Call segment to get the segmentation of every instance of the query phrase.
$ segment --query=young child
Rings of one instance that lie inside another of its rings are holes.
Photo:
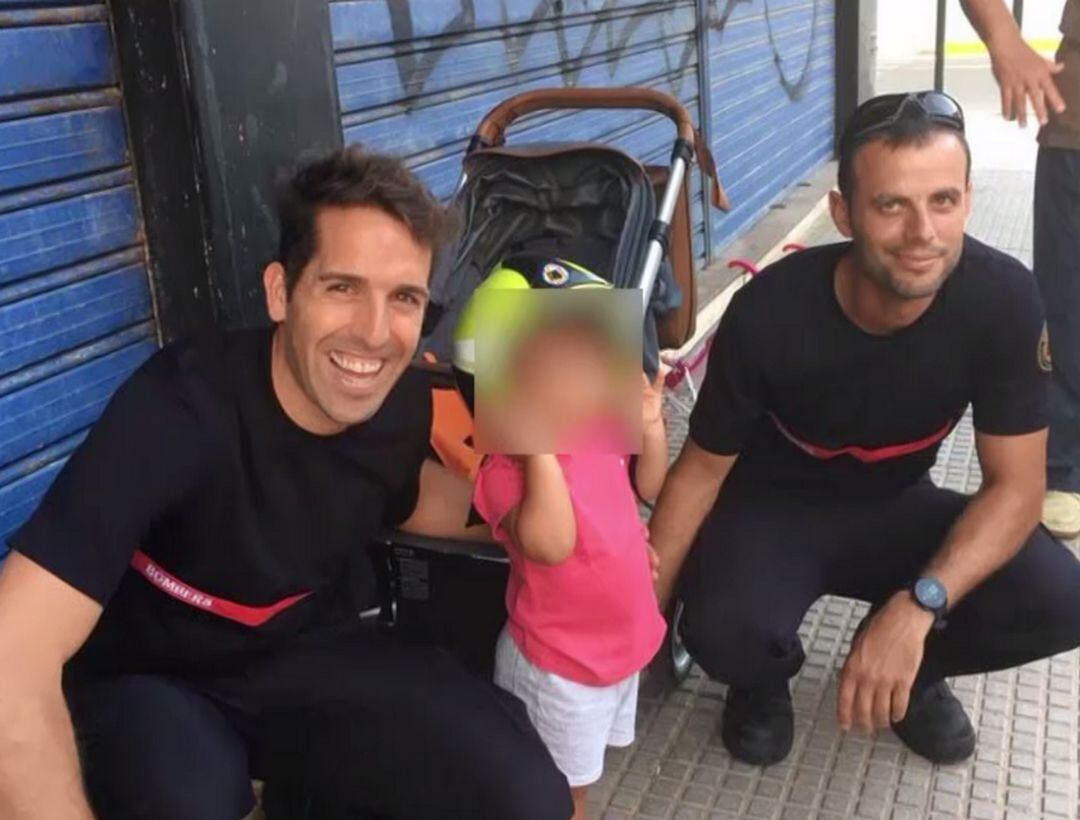
[[[575,820],[584,819],[587,787],[601,777],[606,746],[625,747],[634,741],[638,676],[662,643],[666,628],[653,591],[654,558],[634,495],[652,501],[658,494],[666,473],[668,453],[661,409],[662,374],[651,385],[642,374],[642,450],[636,457],[611,449],[610,413],[605,413],[605,374],[611,374],[615,354],[601,333],[578,322],[537,329],[522,345],[514,360],[515,381],[507,399],[520,425],[542,428],[567,446],[560,455],[489,455],[479,471],[473,503],[510,556],[511,573],[506,596],[509,619],[497,643],[495,682],[520,698],[554,759],[567,778],[574,797]]]

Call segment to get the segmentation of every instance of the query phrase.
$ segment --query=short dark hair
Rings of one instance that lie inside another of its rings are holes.
[[[850,202],[854,187],[854,158],[859,148],[871,142],[882,141],[891,149],[911,145],[920,146],[925,144],[934,136],[940,133],[952,134],[960,140],[966,155],[966,179],[970,179],[971,165],[971,151],[963,132],[926,118],[902,118],[887,126],[862,137],[841,139],[838,155],[838,187],[841,194],[846,201]]]
[[[281,188],[278,211],[280,225],[278,259],[285,269],[287,291],[290,296],[316,249],[316,216],[320,208],[330,206],[375,206],[403,222],[417,242],[437,253],[458,231],[456,209],[444,207],[399,158],[367,151],[359,145],[351,145],[300,166]]]

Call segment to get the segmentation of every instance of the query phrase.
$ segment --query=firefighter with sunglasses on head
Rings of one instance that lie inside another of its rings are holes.
[[[848,241],[786,256],[737,292],[719,327],[701,394],[691,417],[689,438],[669,475],[651,521],[651,537],[660,559],[658,594],[662,604],[679,594],[685,606],[682,630],[688,648],[707,674],[729,686],[720,734],[739,760],[766,766],[786,758],[793,743],[793,713],[788,683],[805,658],[797,632],[807,610],[823,594],[859,598],[872,606],[856,633],[839,678],[838,720],[842,728],[892,729],[911,750],[937,763],[957,762],[973,754],[973,726],[944,679],[1020,665],[1080,645],[1080,561],[1039,525],[1045,484],[1048,373],[1042,304],[1035,281],[1022,264],[964,233],[971,206],[970,159],[961,107],[946,94],[931,92],[879,96],[862,104],[844,129],[839,152],[839,189],[829,195],[833,219]],[[983,481],[972,497],[937,487],[927,477],[940,446],[971,404]]]

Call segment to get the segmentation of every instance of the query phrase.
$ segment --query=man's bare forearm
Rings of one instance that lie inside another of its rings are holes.
[[[72,725],[58,680],[45,691],[35,691],[0,681],[0,816],[8,820],[50,820],[57,817],[66,820],[94,820],[84,793]]]
[[[990,52],[992,71],[1000,89],[1002,113],[1006,120],[1016,120],[1021,127],[1026,126],[1028,102],[1040,124],[1047,123],[1052,113],[1062,113],[1066,106],[1054,77],[1062,71],[1064,66],[1037,54],[1024,40],[1020,29],[1003,0],[962,0],[963,9]]]
[[[83,791],[73,728],[61,686],[63,666],[82,645],[102,613],[101,605],[16,550],[9,554],[0,572],[0,685],[0,818],[15,820],[53,820],[87,820],[93,817]]]
[[[941,581],[948,591],[949,603],[952,607],[1014,557],[1038,524],[1041,511],[1041,493],[1029,488],[998,481],[985,487],[975,494],[949,532],[942,547],[927,567],[926,572]]]
[[[1004,41],[1023,39],[1020,30],[1011,12],[1002,0],[961,0],[961,6],[980,38],[992,50],[1000,45]]]
[[[401,525],[401,529],[407,532],[439,538],[457,538],[469,540],[490,540],[490,531],[487,525],[468,525],[473,485],[464,477],[456,474],[444,466],[429,459],[424,462],[421,471],[419,495],[414,513]]]
[[[656,585],[660,605],[665,607],[673,591],[684,561],[702,523],[714,504],[722,485],[736,458],[710,454],[688,441],[667,477],[650,522],[650,540],[659,557],[659,575]]]

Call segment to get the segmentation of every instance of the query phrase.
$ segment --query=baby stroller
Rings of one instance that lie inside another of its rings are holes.
[[[651,378],[658,370],[660,349],[678,348],[694,335],[696,314],[690,197],[687,172],[695,157],[711,180],[712,205],[727,210],[728,202],[716,176],[715,165],[683,105],[667,94],[648,88],[576,89],[557,88],[529,92],[510,98],[489,112],[478,126],[464,158],[462,179],[455,200],[465,222],[459,243],[432,278],[432,307],[425,329],[423,368],[431,376],[434,414],[431,453],[449,467],[473,478],[481,460],[471,447],[472,419],[450,369],[453,330],[464,304],[486,275],[507,255],[524,252],[571,260],[608,279],[615,287],[641,290],[645,346],[643,368]],[[506,618],[503,599],[508,571],[506,555],[494,544],[426,538],[386,531],[372,545],[372,553],[384,580],[381,620],[404,639],[439,644],[458,654],[475,670],[491,673],[495,642]],[[664,115],[675,124],[676,134],[669,166],[646,166],[620,149],[592,143],[505,145],[505,132],[512,122],[527,114],[562,109],[644,109]],[[690,662],[675,629],[670,629],[668,648],[657,663],[662,673],[679,680],[689,671]]]

